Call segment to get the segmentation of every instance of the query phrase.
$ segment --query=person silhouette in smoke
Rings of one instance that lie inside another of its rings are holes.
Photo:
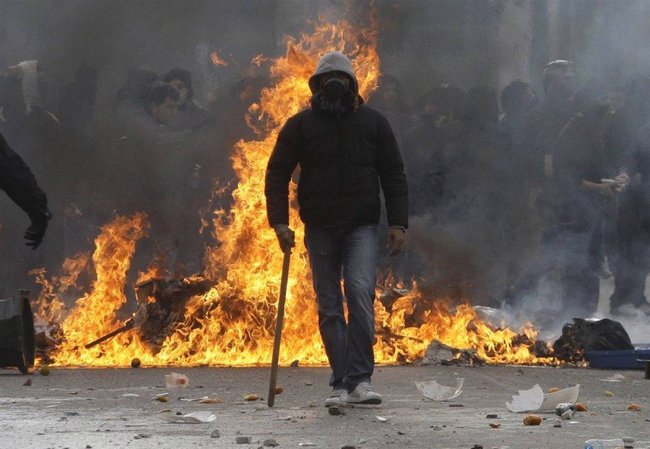
[[[558,223],[555,214],[560,208],[556,202],[558,198],[553,177],[553,158],[559,134],[572,117],[575,111],[572,99],[577,89],[577,73],[572,62],[563,60],[548,62],[543,71],[544,100],[522,118],[521,122],[513,131],[513,157],[515,166],[517,190],[513,200],[524,213],[516,219],[513,239],[519,241],[519,247],[526,248],[526,254],[521,254],[518,280],[505,292],[506,302],[512,305],[534,297],[543,277],[555,267],[553,253],[555,230]]]
[[[209,120],[209,115],[208,111],[196,102],[192,85],[192,75],[190,71],[179,68],[174,68],[163,77],[163,81],[175,87],[179,91],[178,110],[177,115],[173,126],[175,130],[192,130],[197,129],[207,124]]]
[[[282,251],[289,251],[294,244],[294,232],[289,228],[288,187],[292,174],[299,163],[301,171],[298,187],[298,199],[301,219],[305,224],[305,242],[309,256],[318,306],[319,328],[332,371],[330,385],[334,389],[324,405],[331,406],[347,403],[380,404],[383,397],[374,391],[370,383],[374,368],[373,342],[375,325],[373,304],[378,253],[376,228],[380,217],[380,185],[384,193],[389,227],[388,244],[390,250],[397,253],[403,245],[408,221],[408,189],[403,160],[394,135],[386,118],[378,112],[364,105],[350,60],[341,52],[330,52],[322,57],[308,83],[312,93],[311,107],[291,117],[281,130],[267,167],[265,190],[269,223],[275,229]],[[341,277],[350,315],[347,324],[344,317]]]
[[[48,209],[46,195],[40,188],[29,168],[18,154],[11,149],[1,134],[0,136],[0,187],[11,199],[17,205],[26,212],[32,222],[25,232],[24,237],[27,241],[26,245],[35,249],[42,243],[51,215]]]

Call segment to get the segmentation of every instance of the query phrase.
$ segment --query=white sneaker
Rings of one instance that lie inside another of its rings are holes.
[[[325,407],[339,406],[343,406],[346,404],[348,393],[346,389],[333,389],[331,394],[325,401]]]
[[[371,384],[368,382],[360,382],[355,388],[352,392],[347,395],[347,403],[352,404],[369,404],[376,405],[382,403],[382,395],[373,391]]]

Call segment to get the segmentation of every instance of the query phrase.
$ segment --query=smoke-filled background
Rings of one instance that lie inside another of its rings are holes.
[[[2,89],[2,131],[11,146],[25,159],[48,195],[53,217],[44,245],[36,252],[27,251],[20,238],[29,221],[4,195],[1,199],[0,285],[9,292],[22,286],[37,290],[28,271],[39,266],[56,275],[64,259],[90,250],[100,227],[116,215],[144,211],[151,217],[150,237],[139,246],[133,272],[156,264],[171,277],[201,270],[202,247],[213,243],[209,230],[199,233],[212,209],[228,206],[228,193],[234,181],[228,156],[235,141],[256,138],[244,115],[269,81],[263,60],[251,63],[256,56],[275,57],[284,51],[284,36],[299,34],[320,17],[376,27],[383,77],[369,104],[387,115],[401,145],[410,185],[412,218],[409,250],[398,257],[385,257],[382,263],[407,282],[414,278],[421,289],[435,296],[486,305],[511,307],[545,323],[567,319],[547,313],[572,303],[571,313],[594,314],[566,285],[582,287],[581,280],[565,281],[572,254],[547,261],[549,249],[553,255],[577,242],[544,244],[556,227],[557,204],[548,207],[549,187],[563,184],[557,177],[540,181],[540,198],[529,181],[544,162],[528,152],[525,119],[545,97],[542,75],[546,63],[559,58],[574,61],[580,87],[589,92],[566,103],[566,121],[554,130],[553,146],[574,113],[585,112],[593,101],[610,100],[608,115],[595,131],[608,165],[595,177],[612,178],[627,170],[640,175],[639,189],[620,194],[594,216],[589,234],[589,267],[599,278],[599,311],[607,314],[615,278],[624,286],[630,271],[638,278],[647,275],[643,214],[630,218],[626,211],[645,207],[646,199],[638,152],[650,104],[650,56],[648,48],[650,5],[647,1],[550,0],[303,1],[299,0],[195,1],[66,0],[33,2],[0,0],[0,67],[4,71]],[[191,88],[197,111],[181,127],[182,105],[173,125],[151,115],[151,86],[175,66],[192,72]],[[28,119],[19,106],[23,92],[12,68],[25,60],[38,60],[38,115]],[[567,168],[595,157],[568,143]],[[619,294],[618,304],[641,311],[639,292]],[[503,97],[498,94],[516,78],[525,86]],[[611,106],[618,92],[624,106]],[[545,127],[545,116],[535,122]]]

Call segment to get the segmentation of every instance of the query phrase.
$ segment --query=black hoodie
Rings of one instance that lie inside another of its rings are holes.
[[[288,224],[288,186],[292,173],[298,164],[302,167],[297,191],[301,218],[304,223],[324,226],[378,224],[380,213],[380,186],[384,193],[389,226],[408,226],[408,193],[403,161],[394,135],[386,118],[378,112],[356,101],[350,103],[354,105],[342,114],[333,114],[318,108],[312,100],[312,108],[303,111],[290,118],[281,130],[267,167],[265,192],[267,200],[267,212],[270,225]],[[357,96],[356,83],[354,79],[352,95]],[[348,67],[344,66],[339,71],[349,72]],[[317,70],[316,75],[326,74]],[[328,71],[337,70],[335,66]]]

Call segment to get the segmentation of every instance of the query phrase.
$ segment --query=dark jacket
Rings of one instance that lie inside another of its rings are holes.
[[[15,203],[26,212],[32,221],[41,221],[46,219],[48,215],[47,199],[45,194],[39,187],[34,177],[29,168],[24,162],[21,157],[12,150],[0,134],[0,189],[4,190],[11,199]]]
[[[377,224],[380,214],[380,186],[384,193],[389,225],[408,227],[408,191],[403,161],[394,135],[386,118],[378,112],[366,106],[362,105],[339,117],[320,110],[307,109],[291,117],[280,132],[267,168],[265,190],[269,223],[273,226],[277,224],[288,224],[288,185],[294,169],[300,163],[301,171],[298,186],[298,198],[301,220],[306,223],[328,226],[347,224],[356,225]]]
[[[604,168],[604,145],[601,124],[590,119],[580,111],[569,122],[559,135],[553,163],[553,167],[558,188],[558,211],[557,215],[561,223],[569,223],[584,227],[594,223],[601,215],[604,205],[602,197],[598,193],[581,188],[583,180],[599,184],[606,174]]]

